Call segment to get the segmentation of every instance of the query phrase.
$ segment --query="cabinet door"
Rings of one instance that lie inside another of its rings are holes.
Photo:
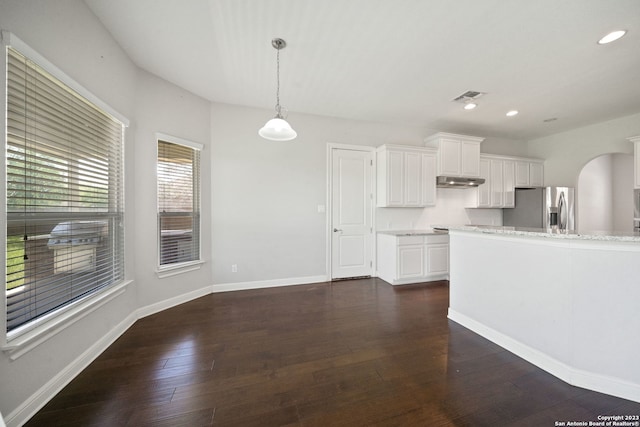
[[[515,187],[530,187],[529,174],[529,162],[525,161],[517,161],[515,167],[516,170],[515,175]]]
[[[536,162],[531,162],[529,166],[529,170],[530,186],[535,187],[542,187],[544,182],[543,175],[543,164]]]
[[[404,246],[398,246],[398,257],[397,255],[398,263],[398,271],[397,275],[398,279],[404,279],[424,276],[424,265],[423,261],[424,257],[424,245],[408,245]]]
[[[490,163],[488,159],[480,159],[480,177],[485,179],[485,183],[477,187],[477,207],[486,208],[490,206],[490,190],[491,185],[490,170]]]
[[[511,160],[503,160],[503,195],[504,199],[503,207],[508,208],[513,208],[515,205],[515,162]]]
[[[427,256],[427,276],[439,274],[448,274],[449,270],[449,244],[434,244],[426,246]]]
[[[461,146],[461,176],[468,177],[480,177],[480,167],[479,163],[480,155],[480,143],[462,141]]]
[[[435,154],[428,153],[430,154],[422,154],[422,206],[436,206],[436,158]]]
[[[414,152],[404,152],[404,206],[421,206],[422,190],[422,154]]]
[[[504,203],[503,196],[503,160],[491,159],[490,162],[490,207],[502,207]]]
[[[460,163],[461,155],[461,142],[457,140],[445,139],[440,140],[440,155],[439,174],[446,176],[461,176],[461,167]]]
[[[403,152],[389,151],[387,154],[387,206],[402,206],[404,202],[403,188],[404,184],[403,157]]]

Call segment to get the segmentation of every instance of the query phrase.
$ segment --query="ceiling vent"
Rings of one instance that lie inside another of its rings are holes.
[[[487,93],[475,91],[466,91],[466,92],[462,94],[454,99],[453,100],[454,102],[461,101],[466,102],[464,101],[476,100],[482,96],[486,94]]]

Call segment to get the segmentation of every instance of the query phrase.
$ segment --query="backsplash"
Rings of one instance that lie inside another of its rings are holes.
[[[451,224],[460,225],[465,224],[488,225],[502,225],[502,209],[469,209],[465,207],[471,205],[471,201],[475,196],[475,190],[471,189],[467,190],[456,189],[438,188],[436,206],[427,208],[376,208],[376,220],[377,230],[423,229],[437,224]]]

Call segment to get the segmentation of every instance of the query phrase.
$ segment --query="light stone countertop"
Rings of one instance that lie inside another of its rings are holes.
[[[483,225],[444,225],[435,227],[451,230],[467,231],[478,232],[488,234],[511,235],[562,239],[601,241],[620,242],[631,242],[640,243],[640,232],[602,231],[568,231],[549,229]]]
[[[383,234],[395,236],[414,236],[425,235],[444,234],[448,234],[448,230],[436,230],[432,228],[427,229],[411,230],[386,230],[378,231],[378,234]]]

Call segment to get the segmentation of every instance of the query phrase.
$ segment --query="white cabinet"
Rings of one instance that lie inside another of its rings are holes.
[[[469,207],[480,208],[497,208],[514,207],[515,191],[514,183],[515,181],[515,161],[510,158],[502,156],[481,155],[480,162],[480,176],[485,179],[485,183],[477,187],[475,205]]]
[[[378,277],[393,285],[406,284],[448,279],[449,271],[449,234],[432,234],[400,236],[378,233],[377,252]]]
[[[377,207],[422,207],[435,205],[436,166],[436,155],[434,150],[428,148],[393,145],[383,145],[377,149],[376,155],[377,169]]]
[[[515,187],[542,187],[544,182],[543,175],[543,162],[540,160],[518,159],[515,164]]]
[[[445,133],[438,133],[425,139],[426,146],[438,149],[437,168],[439,176],[472,177],[476,178],[480,176],[480,145],[484,138],[470,136]]]
[[[423,206],[436,206],[436,152],[426,152],[422,154],[422,198]]]
[[[490,208],[490,194],[491,192],[489,180],[490,180],[490,163],[489,159],[484,158],[480,158],[480,178],[484,178],[485,183],[477,187],[477,205],[473,207],[486,208]]]
[[[515,207],[515,160],[504,159],[503,162],[503,207],[507,208],[511,208]]]
[[[490,159],[490,177],[489,181],[490,193],[490,207],[503,207],[504,203],[504,194],[503,165],[503,161],[499,159]]]
[[[627,139],[634,144],[634,188],[640,188],[640,136],[636,136]]]

